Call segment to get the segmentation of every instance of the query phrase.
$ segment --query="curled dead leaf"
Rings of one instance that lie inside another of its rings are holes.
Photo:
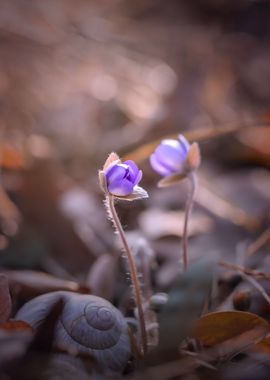
[[[259,341],[264,339],[266,335],[270,332],[270,326],[267,321],[257,315],[248,312],[236,311],[229,311],[225,312],[215,312],[205,315],[196,322],[194,330],[194,337],[197,338],[204,347],[215,347],[219,357],[230,356],[243,351],[253,346]]]
[[[103,167],[103,171],[105,171],[110,165],[114,163],[115,164],[120,163],[120,159],[118,155],[114,152],[111,152],[109,156],[105,162],[104,166]]]

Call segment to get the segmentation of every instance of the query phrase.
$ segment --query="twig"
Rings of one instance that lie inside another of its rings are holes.
[[[257,282],[257,280],[250,276],[244,273],[242,273],[242,277],[244,278],[254,286],[262,295],[269,305],[270,305],[270,299],[264,288]]]
[[[239,274],[256,288],[262,295],[266,301],[270,304],[270,298],[264,289],[253,276],[258,274],[257,271],[254,271],[250,269],[234,264],[229,263],[222,261],[218,261],[219,265],[223,266],[230,269],[236,270]],[[270,280],[270,275],[269,278]]]
[[[248,246],[247,251],[247,257],[249,257],[253,255],[254,254],[270,240],[270,228],[268,228],[252,243]]]
[[[219,265],[229,269],[239,271],[242,273],[244,273],[253,277],[260,279],[270,280],[270,274],[268,274],[264,272],[244,267],[243,266],[227,262],[220,260],[218,263]]]

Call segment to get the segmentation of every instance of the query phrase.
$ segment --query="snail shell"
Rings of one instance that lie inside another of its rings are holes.
[[[83,295],[70,292],[59,291],[42,295],[33,299],[24,305],[17,313],[16,319],[26,321],[35,329],[41,325],[53,305],[60,299],[64,301],[64,307],[55,327],[54,347],[58,349],[66,351],[74,355],[82,355],[93,357],[102,368],[117,371],[122,371],[125,367],[131,355],[131,349],[127,324],[122,314],[109,302],[102,298],[91,295]]]

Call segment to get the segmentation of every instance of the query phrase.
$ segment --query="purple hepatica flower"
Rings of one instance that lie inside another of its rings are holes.
[[[105,176],[108,190],[111,194],[116,196],[123,197],[133,193],[134,189],[138,184],[142,178],[142,172],[132,160],[128,160],[123,163],[116,163],[109,166],[105,171]]]
[[[150,160],[151,165],[154,170],[164,177],[184,172],[188,154],[191,146],[187,140],[183,135],[179,135],[179,140],[167,139],[162,141],[160,145],[156,148],[155,152],[151,155]]]

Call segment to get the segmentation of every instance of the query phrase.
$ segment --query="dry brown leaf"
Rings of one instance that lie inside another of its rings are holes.
[[[194,331],[194,336],[200,341],[203,346],[208,347],[214,346],[230,340],[233,345],[233,340],[239,337],[244,339],[244,333],[250,333],[250,336],[245,339],[250,341],[256,343],[256,339],[260,338],[262,339],[266,334],[270,332],[270,326],[267,321],[257,315],[248,312],[236,311],[227,311],[225,312],[215,312],[205,315],[197,321]]]
[[[266,354],[270,354],[270,337],[266,337],[268,338],[264,339],[255,345],[253,348],[255,352],[260,352]]]
[[[24,321],[10,320],[6,322],[0,324],[0,329],[4,330],[15,331],[33,331],[32,327],[27,323]]]
[[[90,289],[86,286],[82,286],[78,283],[73,281],[64,280],[42,272],[26,270],[7,270],[4,272],[8,278],[11,289],[15,289],[17,294],[26,299],[30,298],[49,292],[61,290],[68,291],[83,293],[90,293]]]

